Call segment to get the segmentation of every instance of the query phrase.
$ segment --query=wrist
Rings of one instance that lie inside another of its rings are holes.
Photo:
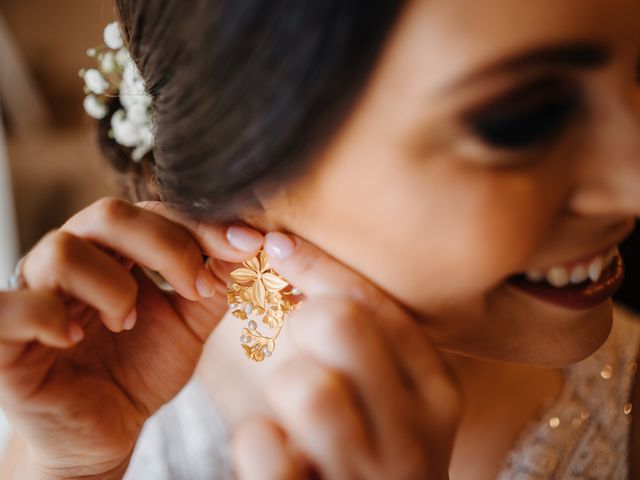
[[[14,479],[17,480],[115,480],[122,480],[128,467],[131,455],[128,456],[125,460],[113,467],[106,467],[102,468],[95,466],[90,467],[86,466],[75,467],[45,468],[41,466],[36,462],[30,459],[28,455],[24,455],[17,465],[14,471]]]

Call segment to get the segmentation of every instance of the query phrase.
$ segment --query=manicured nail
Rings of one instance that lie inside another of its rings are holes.
[[[137,318],[137,310],[134,308],[128,315],[125,319],[123,323],[123,329],[126,330],[131,330],[135,326]]]
[[[237,249],[246,252],[251,252],[255,251],[261,247],[264,238],[262,234],[256,230],[242,225],[232,225],[227,230],[226,237],[230,244]]]
[[[291,255],[295,248],[295,241],[289,236],[280,232],[270,232],[266,235],[264,247],[267,253],[279,259],[284,259]]]
[[[196,288],[199,294],[204,298],[209,298],[213,296],[215,292],[215,281],[212,273],[204,266],[201,270],[196,280]]]
[[[75,344],[84,338],[84,333],[82,328],[79,324],[75,322],[71,322],[69,326],[69,337]]]

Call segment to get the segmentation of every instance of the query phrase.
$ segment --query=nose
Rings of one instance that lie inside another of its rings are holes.
[[[619,105],[615,112],[610,112],[594,124],[595,131],[585,147],[584,155],[579,159],[578,172],[570,202],[570,210],[580,215],[623,216],[640,216],[640,95],[636,92],[632,101],[627,100],[624,105]]]

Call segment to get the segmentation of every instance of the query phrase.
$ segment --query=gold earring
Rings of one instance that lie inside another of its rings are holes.
[[[242,267],[232,271],[230,275],[237,283],[229,282],[228,287],[227,300],[233,316],[243,321],[249,320],[247,326],[243,328],[240,339],[242,347],[248,359],[259,362],[272,355],[275,348],[275,342],[281,331],[285,321],[289,314],[300,306],[300,302],[294,303],[284,297],[300,293],[296,289],[284,290],[290,284],[277,274],[269,264],[265,252],[261,250],[256,257],[244,262]],[[264,335],[258,329],[258,324],[252,317],[262,317],[262,321],[273,331],[273,335]]]

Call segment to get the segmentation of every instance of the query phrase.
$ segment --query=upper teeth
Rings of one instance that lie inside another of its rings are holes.
[[[577,264],[571,267],[561,266],[554,266],[545,271],[541,270],[530,270],[525,273],[529,280],[535,282],[540,282],[545,279],[552,285],[559,288],[565,287],[569,284],[579,284],[589,279],[594,282],[598,281],[603,271],[613,260],[619,253],[618,247],[616,246],[606,253],[598,256],[587,262]]]

